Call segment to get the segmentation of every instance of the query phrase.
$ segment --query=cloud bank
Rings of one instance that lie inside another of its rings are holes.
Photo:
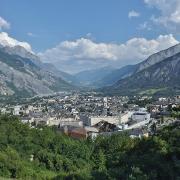
[[[124,43],[120,44],[114,43],[98,43],[86,38],[82,38],[72,41],[64,41],[55,47],[47,50],[44,52],[38,54],[43,62],[49,62],[55,64],[58,68],[67,72],[72,72],[72,73],[87,69],[93,69],[108,66],[120,67],[124,65],[137,63],[145,59],[152,54],[169,47],[179,43],[172,34],[167,35],[161,35],[154,39],[150,40],[143,38],[133,38]]]
[[[80,71],[99,68],[107,66],[111,66],[117,68],[121,67],[128,64],[134,64],[139,62],[145,59],[152,54],[162,50],[179,43],[172,34],[167,35],[161,35],[156,38],[151,40],[144,38],[133,38],[129,40],[124,43],[115,43],[95,42],[94,40],[86,38],[81,38],[76,40],[70,41],[64,41],[59,43],[56,47],[48,49],[45,51],[37,54],[43,62],[51,63],[61,70],[71,73],[75,73]],[[15,39],[11,37],[5,32],[0,32],[0,46],[4,47],[8,46],[11,47],[20,46],[24,47],[27,51],[32,52],[32,49],[30,44],[26,42],[22,42]]]
[[[9,47],[21,46],[23,47],[30,52],[32,52],[32,49],[30,44],[26,42],[22,42],[10,37],[6,32],[0,32],[0,45],[4,47],[8,46]]]
[[[180,30],[180,0],[144,0],[144,2],[148,5],[157,9],[160,11],[160,15],[156,17],[157,16],[152,16],[151,20],[155,23],[158,24],[162,25],[167,28],[175,31]]]

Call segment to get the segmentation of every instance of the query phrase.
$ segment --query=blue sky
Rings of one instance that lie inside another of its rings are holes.
[[[138,26],[151,16],[156,11],[153,9],[147,8],[143,1],[137,0],[52,0],[54,1],[46,0],[32,0],[28,1],[20,0],[0,0],[0,15],[9,22],[11,23],[11,29],[7,32],[18,39],[28,41],[36,51],[44,50],[55,45],[64,40],[75,39],[86,36],[86,34],[91,33],[94,38],[98,41],[105,42],[123,42],[135,36],[138,37],[144,37],[151,38],[158,35],[158,31],[151,31],[153,32],[138,30]],[[128,18],[128,13],[132,10],[136,11],[141,14],[140,18]],[[28,37],[27,32],[33,33],[35,37]]]
[[[62,57],[55,62],[52,60],[55,53],[59,56],[57,52],[52,52],[47,54],[46,50],[51,50],[59,45],[61,54],[75,54],[71,58],[75,57],[79,60],[77,65],[76,62],[71,62],[76,66],[83,66],[82,57],[78,59],[79,55],[70,47],[68,45],[68,53],[66,45],[66,52],[62,51],[64,47],[63,41],[73,42],[76,42],[77,49],[83,49],[87,42],[90,49],[91,43],[87,41],[77,41],[82,38],[88,39],[97,44],[99,43],[118,45],[126,44],[130,40],[134,38],[139,38],[137,43],[138,45],[141,37],[148,41],[145,46],[151,41],[154,40],[159,42],[158,38],[160,35],[165,36],[170,39],[165,46],[154,48],[144,56],[134,57],[137,59],[131,63],[136,63],[152,53],[175,44],[176,41],[179,41],[180,19],[180,7],[179,0],[108,0],[28,0],[0,0],[0,17],[4,19],[11,27],[0,27],[0,30],[8,33],[12,37],[21,41],[28,42],[32,47],[33,51],[37,53],[41,52],[42,60],[49,62],[53,62],[54,64],[63,63],[67,58]],[[96,63],[98,58],[104,60],[107,58],[98,54],[101,52],[106,53],[103,47],[96,54],[98,56],[83,56],[83,59],[87,59],[87,66],[90,67],[92,58]],[[115,63],[121,66],[131,62],[131,58],[125,62],[119,61]],[[105,61],[98,61],[97,66],[110,65]],[[71,63],[68,58],[68,63],[66,60],[66,67]],[[47,55],[45,58],[44,54]]]

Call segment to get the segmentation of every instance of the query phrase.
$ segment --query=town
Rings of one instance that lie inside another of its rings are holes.
[[[34,98],[28,99],[20,104],[11,105],[0,104],[0,110],[1,114],[11,114],[19,117],[22,123],[28,123],[31,128],[35,128],[43,126],[55,126],[59,132],[63,133],[73,138],[82,139],[95,138],[99,135],[105,135],[105,136],[117,133],[127,132],[130,137],[147,137],[154,134],[159,129],[170,124],[180,122],[180,116],[179,112],[180,106],[180,96],[155,98],[148,96],[135,96],[131,97],[125,96],[120,96],[104,97],[95,92],[71,92],[67,93],[63,92],[55,95]]]

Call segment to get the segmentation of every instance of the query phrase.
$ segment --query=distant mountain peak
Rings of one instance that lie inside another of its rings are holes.
[[[156,53],[150,56],[144,61],[140,63],[139,62],[139,66],[136,72],[138,72],[151,66],[162,61],[167,58],[173,56],[178,53],[180,52],[180,43],[177,44],[169,48]]]
[[[9,36],[8,33],[4,32],[0,32],[0,46],[3,47],[12,47],[10,48],[17,46],[22,47],[28,51],[29,52],[33,53],[31,46],[31,45],[26,42],[19,41]]]
[[[152,93],[150,94],[157,93],[163,93],[167,95],[171,94],[175,94],[180,92],[180,44],[178,44],[165,50],[159,52],[152,55],[144,61],[136,65],[137,67],[133,74],[131,76],[124,78],[126,79],[121,79],[113,85],[110,87],[104,88],[103,91],[108,92],[121,94],[125,94],[146,93]]]
[[[55,92],[62,91],[70,90],[75,87],[71,85],[64,80],[59,76],[43,68],[43,64],[39,59],[37,56],[32,53],[27,51],[24,47],[18,46],[11,47],[7,46],[0,48],[0,96],[3,95],[12,95],[20,97],[25,97],[34,95],[51,94]]]

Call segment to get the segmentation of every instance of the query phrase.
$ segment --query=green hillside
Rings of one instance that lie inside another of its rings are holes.
[[[125,135],[114,135],[110,137],[99,137],[94,141],[88,140],[80,141],[61,135],[55,128],[43,127],[36,129],[29,128],[29,126],[21,123],[16,117],[10,116],[0,116],[0,177],[5,178],[28,179],[52,179],[56,180],[63,179],[78,179],[82,180],[93,179],[126,179],[130,180],[163,179],[180,179],[180,130],[179,126],[173,126],[165,128],[156,136],[144,139],[132,139]],[[33,154],[33,160],[31,159]]]

